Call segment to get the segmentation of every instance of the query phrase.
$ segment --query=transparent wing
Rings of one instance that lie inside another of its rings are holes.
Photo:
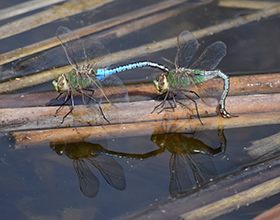
[[[75,68],[88,64],[86,62],[86,56],[83,42],[74,32],[67,28],[62,26],[57,27],[56,35],[59,40],[60,40],[61,44],[63,47],[66,54],[68,60],[71,65]]]
[[[114,75],[110,75],[103,80],[101,82],[103,89],[105,98],[107,99],[108,98],[113,104],[115,106],[120,109],[125,109],[129,107],[129,98],[128,93],[120,78],[118,76]]]
[[[169,83],[171,83],[173,89],[176,93],[180,93],[186,95],[192,95],[188,92],[192,91],[197,93],[203,102],[210,106],[214,107],[218,105],[222,95],[224,86],[224,80],[217,74],[221,72],[217,70],[207,71],[191,69],[185,69],[185,71],[179,73],[172,76],[173,78],[169,79]],[[198,98],[195,95],[194,98]]]
[[[194,35],[190,32],[186,30],[182,32],[178,37],[177,44],[178,42],[178,49],[177,54],[175,60],[175,64],[176,68],[181,67],[186,67],[188,66],[190,61],[198,49],[199,45]]]
[[[195,85],[195,81],[193,80],[197,80],[194,76],[193,78],[193,74],[192,74],[190,69],[186,69],[186,72],[182,72],[175,74],[172,77],[169,73],[168,79],[169,83],[173,86],[170,87],[175,91],[177,92],[184,91],[189,91]]]
[[[172,154],[169,163],[170,174],[170,178],[169,191],[171,195],[175,196],[191,189],[192,188],[192,184],[190,179],[189,176],[187,168],[187,163],[183,157],[179,154]]]
[[[192,170],[196,183],[200,186],[209,182],[213,179],[218,176],[215,166],[213,162],[209,156],[200,154],[196,154],[190,155],[186,155],[188,159],[189,164]]]
[[[93,74],[84,74],[80,76],[75,76],[75,80],[77,86],[75,87],[77,92],[81,93],[84,104],[98,104],[98,106],[94,105],[87,107],[96,109],[97,106],[105,118],[104,113],[100,105],[103,100],[111,104],[118,109],[124,109],[129,108],[129,99],[127,91],[122,82],[116,75],[110,75],[100,82]],[[118,116],[116,111],[115,116]]]
[[[79,184],[81,192],[86,196],[92,198],[96,196],[98,192],[99,188],[99,181],[97,178],[91,171],[85,162],[81,159],[77,160],[73,160],[73,166],[75,171],[77,175],[79,180]]]
[[[189,76],[191,79],[193,85],[195,86],[192,90],[196,92],[204,103],[210,106],[215,107],[218,105],[222,95],[224,87],[224,80],[218,76],[216,71],[201,71],[200,70],[201,74],[193,74]]]
[[[219,41],[216,42],[208,46],[201,55],[197,61],[190,66],[191,69],[211,70],[215,69],[222,59],[226,54],[226,46],[223,42]]]
[[[103,155],[99,155],[94,157],[89,157],[87,160],[94,166],[98,169],[108,184],[115,188],[116,189],[120,190],[124,190],[126,188],[126,184],[125,177],[123,169],[121,165],[115,161],[115,159],[109,156]]]
[[[82,97],[84,104],[94,103],[95,104],[99,104],[102,102],[103,92],[104,94],[102,85],[93,74],[88,73],[86,74],[78,75],[74,75],[74,77],[75,81],[73,79],[72,81],[68,79],[68,81],[74,82],[72,85],[75,84],[76,91],[77,91],[82,94]]]
[[[99,41],[95,41],[94,38],[90,37],[84,41],[84,45],[86,57],[86,60],[87,64],[90,64],[91,68],[95,70],[96,69],[103,68],[107,68],[110,66],[111,62],[111,54],[109,50]]]

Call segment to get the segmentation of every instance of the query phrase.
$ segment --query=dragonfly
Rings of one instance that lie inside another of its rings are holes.
[[[107,91],[112,91],[120,96],[119,100],[128,103],[129,99],[128,94],[122,82],[119,77],[114,74],[133,69],[140,68],[147,66],[160,69],[164,71],[168,71],[168,68],[160,64],[150,61],[142,61],[124,65],[109,69],[111,61],[111,56],[110,52],[100,41],[96,41],[94,38],[90,37],[85,40],[83,40],[72,31],[66,27],[61,26],[56,30],[56,35],[62,46],[69,62],[73,68],[67,74],[63,74],[53,81],[52,84],[55,90],[60,94],[56,97],[55,102],[62,94],[66,94],[63,104],[57,109],[55,115],[59,112],[68,101],[71,100],[71,106],[70,111],[63,117],[62,124],[65,118],[74,110],[74,97],[75,93],[81,94],[84,102],[86,105],[85,97],[90,101],[97,103],[100,111],[104,119],[109,123],[110,123],[103,112],[100,104],[103,96],[109,103],[113,104],[109,101],[108,95],[113,93]]]
[[[178,37],[177,40],[178,51],[175,60],[175,69],[166,72],[166,70],[153,81],[155,87],[160,94],[166,94],[163,101],[155,107],[152,113],[158,108],[162,106],[161,112],[165,109],[172,109],[176,108],[176,101],[174,93],[184,93],[188,92],[193,93],[200,98],[207,104],[210,104],[206,97],[210,92],[202,86],[206,82],[214,78],[219,77],[224,80],[224,84],[222,93],[213,95],[219,100],[218,105],[219,113],[224,118],[229,118],[232,116],[225,110],[225,100],[229,90],[229,77],[218,69],[215,69],[222,59],[226,54],[226,46],[222,41],[218,41],[208,46],[197,60],[193,64],[189,66],[191,60],[199,48],[199,43],[193,34],[185,29]],[[165,102],[171,95],[173,102],[170,107],[165,107]],[[196,103],[192,98],[185,94],[184,95],[195,103],[198,118],[201,122],[198,112]],[[198,93],[190,89],[197,87]]]

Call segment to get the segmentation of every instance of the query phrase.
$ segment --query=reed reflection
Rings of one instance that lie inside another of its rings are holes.
[[[64,154],[68,157],[73,160],[73,166],[76,173],[78,177],[80,189],[83,194],[88,197],[93,198],[96,196],[99,190],[99,181],[95,175],[94,175],[85,161],[94,166],[101,174],[109,185],[118,190],[124,190],[126,187],[125,175],[122,167],[113,157],[109,157],[102,153],[107,151],[99,144],[92,143],[88,142],[70,143],[60,144],[55,144],[55,142],[51,142],[50,146],[57,154],[62,155]]]

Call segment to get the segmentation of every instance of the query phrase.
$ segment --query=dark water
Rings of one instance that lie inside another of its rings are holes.
[[[250,164],[254,164],[254,161],[243,148],[250,146],[256,137],[263,138],[273,134],[279,130],[279,126],[266,126],[260,127],[237,129],[230,129],[223,131],[226,143],[222,143],[217,131],[200,131],[190,134],[179,134],[175,137],[171,135],[146,136],[130,138],[85,141],[79,144],[57,145],[51,142],[49,146],[39,146],[14,151],[13,141],[6,135],[2,136],[1,161],[1,195],[2,219],[24,219],[37,218],[44,216],[53,219],[67,218],[74,215],[82,219],[108,219],[127,214],[146,208],[153,204],[164,201],[175,194],[186,192],[223,177],[230,173],[238,171]],[[243,219],[247,219],[260,213],[259,210],[247,213],[246,208],[242,208]],[[74,171],[73,160],[86,162],[88,168],[84,165],[77,166],[79,171],[79,175]],[[81,183],[83,194],[79,188],[79,177],[88,183]],[[165,139],[165,147],[162,152],[157,144],[162,144]],[[276,203],[273,198],[270,206],[265,201],[267,209]],[[226,146],[226,152],[221,154],[221,146]],[[173,145],[179,138],[181,144]],[[194,155],[194,150],[201,153]],[[249,209],[255,209],[253,204]],[[206,145],[212,142],[212,146]],[[156,142],[151,141],[157,138]]]
[[[245,167],[259,162],[248,155],[244,148],[249,147],[253,141],[278,133],[280,129],[278,125],[245,128],[207,131],[173,135],[146,136],[123,138],[95,140],[93,135],[90,140],[70,145],[58,145],[53,142],[46,145],[17,150],[11,136],[6,132],[1,134],[0,163],[1,211],[1,219],[110,219],[131,214],[168,199],[181,193],[190,192],[197,187],[222,178]],[[279,71],[279,48],[280,23],[279,16],[272,17],[221,32],[198,40],[202,47],[198,50],[199,55],[206,46],[218,40],[225,42],[227,46],[227,54],[218,67],[229,75],[275,72]],[[184,4],[185,10],[172,17],[120,38],[106,38],[101,41],[113,52],[131,48],[177,36],[185,29],[195,31],[241,15],[254,12],[253,10],[236,8],[224,8],[217,6],[217,1],[197,7],[188,9],[188,3]],[[23,33],[1,40],[0,54],[54,36],[56,28],[61,25],[74,29],[126,13],[161,1],[127,1],[112,2],[98,9],[53,22]],[[42,67],[47,68],[68,64],[62,48],[58,47],[38,55],[38,60],[28,66],[22,66],[19,60],[3,66],[3,72],[21,66],[17,71],[21,75],[34,72]],[[250,219],[277,204],[280,196],[276,195],[227,215],[226,219]],[[156,74],[155,70],[135,70],[135,72],[120,73],[120,78],[126,83],[151,82]],[[147,59],[162,63],[168,66],[173,66],[163,59],[174,61],[177,49],[173,48],[126,61],[127,62]],[[25,93],[54,90],[49,82],[31,88],[23,89],[14,93]],[[10,1],[9,5],[0,0],[2,7],[6,7],[19,3]],[[8,19],[0,22],[1,26],[14,19]],[[223,215],[216,219],[224,219]]]

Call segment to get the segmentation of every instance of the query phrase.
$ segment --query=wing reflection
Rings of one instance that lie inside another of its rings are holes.
[[[124,172],[122,167],[113,157],[109,157],[104,154],[107,150],[99,144],[95,144],[88,142],[73,143],[61,144],[55,144],[55,142],[51,142],[50,146],[56,153],[60,155],[64,154],[73,160],[73,166],[76,173],[78,177],[80,189],[85,196],[92,198],[96,196],[98,192],[99,188],[99,181],[95,175],[92,172],[85,161],[97,168],[108,184],[115,188],[115,189],[122,190],[126,189],[126,184]]]
[[[172,124],[168,130],[167,124],[163,124],[156,129],[151,137],[151,141],[157,144],[158,147],[167,149],[171,154],[169,162],[170,176],[169,193],[173,196],[183,193],[195,187],[199,187],[211,181],[218,176],[215,166],[210,156],[216,156],[225,152],[226,146],[226,140],[222,128],[218,128],[219,148],[213,148],[200,140],[197,136],[203,136],[204,134],[198,135],[202,132],[184,133],[175,133],[181,128],[176,128],[176,124]],[[188,175],[192,171],[192,176]],[[157,133],[165,133],[160,135]],[[161,132],[158,132],[160,128]]]
[[[144,160],[157,156],[167,150],[171,153],[169,164],[170,176],[169,191],[172,196],[184,193],[195,187],[199,187],[210,182],[219,176],[211,157],[224,153],[226,148],[226,141],[223,128],[218,127],[216,136],[211,133],[208,137],[206,133],[214,131],[195,131],[191,133],[178,133],[183,127],[177,127],[176,123],[169,123],[165,122],[154,130],[153,134],[150,139],[160,148],[143,154],[138,154],[119,152],[108,150],[103,147],[99,144],[94,144],[89,142],[85,142],[65,144],[59,144],[51,143],[51,148],[55,150],[58,155],[66,154],[73,162],[73,167],[78,176],[80,188],[84,195],[92,198],[97,195],[99,187],[99,180],[91,171],[87,164],[88,163],[97,168],[107,183],[116,189],[123,190],[126,188],[126,184],[124,172],[122,167],[114,158],[122,158]],[[216,145],[216,149],[211,147]]]

